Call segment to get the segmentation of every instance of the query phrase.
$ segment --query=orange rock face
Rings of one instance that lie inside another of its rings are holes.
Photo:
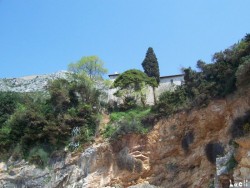
[[[208,161],[205,150],[207,144],[215,142],[223,146],[226,154],[229,149],[229,145],[231,138],[230,128],[234,119],[243,115],[246,111],[250,109],[250,91],[243,94],[239,93],[232,95],[225,99],[213,101],[205,108],[199,109],[194,109],[188,112],[180,112],[168,118],[159,120],[151,131],[145,135],[141,135],[131,134],[122,136],[117,140],[110,142],[105,141],[104,139],[98,138],[94,144],[83,152],[74,156],[68,155],[65,160],[54,166],[47,174],[50,178],[47,187],[84,187],[88,188],[109,187],[117,187],[117,185],[127,187],[138,184],[145,183],[166,188],[184,187],[202,188],[210,185],[216,174],[216,169],[215,165]],[[229,178],[233,177],[236,180],[242,178],[250,179],[250,137],[246,136],[235,140],[239,146],[235,151],[234,155],[238,165],[233,171],[231,175],[223,175],[219,179],[223,185],[228,185]],[[1,166],[0,169],[0,183],[7,182],[11,175],[1,173]],[[18,177],[19,172],[17,171],[15,176]],[[34,169],[30,168],[31,173]]]
[[[111,143],[106,150],[106,155],[111,155],[103,161],[101,156],[98,167],[95,169],[98,170],[100,165],[104,165],[106,169],[110,169],[103,178],[108,186],[119,184],[126,187],[144,182],[148,182],[153,185],[164,187],[208,187],[216,173],[216,169],[215,165],[208,161],[205,152],[205,147],[208,143],[213,142],[220,143],[225,149],[225,153],[227,151],[231,137],[230,132],[231,125],[234,119],[243,115],[246,111],[250,109],[250,97],[249,93],[247,95],[239,96],[240,94],[235,95],[223,100],[217,100],[210,103],[207,108],[198,109],[194,109],[189,112],[181,112],[169,118],[160,120],[154,127],[153,130],[146,135],[136,135],[134,134],[126,135]],[[250,154],[250,138],[236,140],[240,147],[236,152],[236,160],[239,161],[239,165],[235,171],[235,177],[245,176],[250,174],[250,162],[249,158]],[[121,169],[117,164],[122,157],[118,158],[125,147],[127,152],[122,154],[126,155],[123,160],[129,160],[136,161],[141,164],[140,171],[136,171],[136,164],[134,168],[126,169]],[[185,145],[184,136],[191,132],[192,134],[192,141]]]

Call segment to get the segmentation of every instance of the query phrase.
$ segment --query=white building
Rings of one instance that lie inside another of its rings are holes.
[[[184,74],[179,74],[177,75],[161,76],[159,85],[156,89],[156,97],[160,97],[158,96],[163,92],[167,90],[172,90],[176,87],[174,86],[181,85],[184,81]],[[154,104],[153,91],[152,87],[148,88],[147,100],[147,104]],[[118,101],[118,98],[113,95],[117,90],[115,89],[110,89],[108,93],[108,99],[109,101],[113,100],[114,101]],[[111,81],[113,82],[119,75],[118,73],[114,73],[116,74],[112,74],[108,75]]]

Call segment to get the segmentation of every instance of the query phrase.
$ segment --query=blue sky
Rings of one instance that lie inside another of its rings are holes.
[[[249,14],[250,0],[209,0],[205,1],[191,0],[86,0],[0,0],[0,77],[18,77],[28,75],[50,73],[67,69],[67,64],[78,61],[82,56],[97,55],[104,61],[109,73],[120,72],[133,68],[142,69],[141,65],[148,47],[153,47],[159,63],[161,75],[179,74],[181,68],[190,66],[194,68],[198,59],[210,62],[213,54],[230,46],[244,37],[246,33],[250,33]]]

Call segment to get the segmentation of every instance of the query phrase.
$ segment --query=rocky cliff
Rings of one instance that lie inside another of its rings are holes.
[[[83,152],[69,153],[64,152],[54,156],[51,160],[51,166],[43,170],[37,168],[23,161],[13,161],[11,160],[7,163],[0,163],[0,187],[47,187],[51,188],[70,187],[87,187],[91,188],[106,187],[161,187],[178,188],[193,187],[197,188],[210,187],[228,187],[230,182],[234,180],[234,182],[246,180],[250,180],[250,137],[246,136],[235,139],[232,145],[231,126],[236,118],[244,115],[246,111],[250,109],[250,90],[239,92],[224,99],[212,101],[206,108],[180,112],[168,118],[159,120],[148,134],[144,135],[139,135],[133,134],[122,136],[118,140],[111,142],[98,138],[92,145],[87,147]],[[229,169],[228,165],[233,155],[238,165]],[[214,153],[221,154],[220,158],[214,158]],[[233,146],[237,143],[237,147]]]

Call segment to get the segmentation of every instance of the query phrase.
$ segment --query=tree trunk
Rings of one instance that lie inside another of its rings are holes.
[[[141,102],[144,108],[146,105],[146,98],[143,94],[141,90]]]
[[[153,93],[154,101],[154,105],[156,105],[157,104],[155,91],[155,87],[153,87]]]

